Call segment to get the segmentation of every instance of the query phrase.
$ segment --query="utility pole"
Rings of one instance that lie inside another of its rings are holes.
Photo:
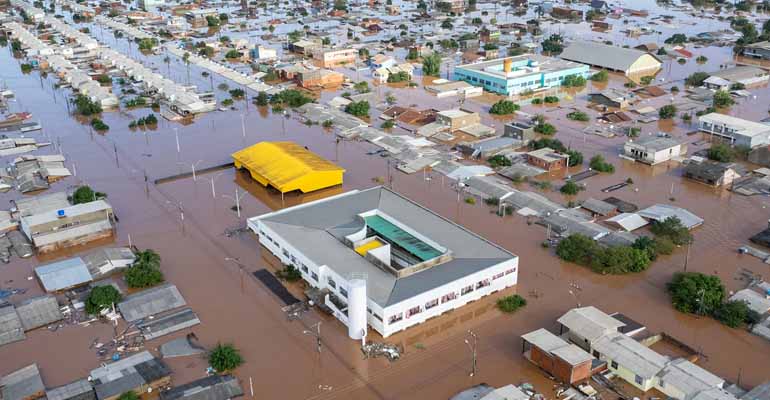
[[[477,372],[477,343],[478,339],[476,335],[473,331],[469,330],[467,332],[471,337],[472,341],[468,339],[463,340],[468,346],[472,353],[472,370],[469,375],[471,377],[475,376]]]

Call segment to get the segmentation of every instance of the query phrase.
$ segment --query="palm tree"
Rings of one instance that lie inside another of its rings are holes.
[[[189,86],[190,82],[190,68],[189,70],[190,60],[189,62],[190,53],[189,52],[185,52],[182,57],[182,59],[185,63],[187,68],[187,83]]]
[[[169,56],[165,56],[163,60],[167,65],[168,73],[170,77],[170,58]]]

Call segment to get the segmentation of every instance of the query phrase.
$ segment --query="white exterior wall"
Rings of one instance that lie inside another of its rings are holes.
[[[384,309],[367,297],[367,321],[370,326],[384,337],[388,336],[451,310],[456,309],[470,302],[500,290],[516,285],[518,274],[518,256],[504,262],[440,287],[420,294],[414,297]],[[259,242],[283,263],[295,265],[300,271],[304,280],[312,286],[319,288],[327,288],[347,304],[347,297],[341,294],[340,288],[344,288],[349,294],[350,285],[348,279],[339,275],[331,268],[325,265],[317,265],[294,248],[273,231],[257,219],[256,231],[265,233],[259,235]],[[347,326],[348,318],[339,312],[333,304],[328,304],[335,312],[335,316]],[[406,316],[407,310],[420,305],[422,312],[408,318]],[[403,319],[393,324],[388,323],[389,317],[402,312]],[[442,304],[441,297],[450,293],[456,293],[457,298]],[[438,305],[426,310],[424,304],[435,299],[440,300]],[[465,295],[461,295],[461,289],[472,284],[475,290]],[[489,278],[490,285],[480,288],[476,287],[479,282]],[[328,278],[334,280],[336,288],[329,287]],[[499,279],[492,279],[496,274],[504,274]],[[312,272],[318,276],[318,280],[313,279]],[[248,223],[254,229],[252,221]],[[511,271],[506,276],[505,271]],[[285,255],[284,250],[290,255]]]
[[[653,165],[670,160],[673,157],[678,157],[681,153],[681,145],[677,145],[669,148],[654,152],[641,145],[631,142],[629,142],[624,145],[624,151],[625,155],[645,163]],[[644,153],[641,157],[637,157],[631,150],[635,150],[639,152]]]
[[[379,331],[384,337],[388,336],[442,314],[448,311],[456,309],[490,294],[517,284],[518,268],[518,256],[502,263],[445,285],[422,293],[412,298],[386,308],[384,318],[385,324],[384,331]],[[442,304],[441,297],[454,292],[458,296],[454,299]],[[407,311],[417,306],[421,307],[422,311],[410,317],[406,316]],[[403,318],[399,321],[392,324],[388,323],[390,317],[402,312]],[[473,285],[474,291],[461,296],[461,290],[469,285]],[[424,309],[427,302],[439,299],[439,304],[429,309]],[[489,278],[490,285],[477,289],[477,283]],[[497,279],[492,279],[496,275],[510,270],[514,271]]]

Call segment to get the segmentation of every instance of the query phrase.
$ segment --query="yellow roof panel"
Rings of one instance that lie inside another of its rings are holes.
[[[329,172],[336,171],[344,173],[344,169],[301,146],[293,142],[261,142],[232,154],[233,159],[242,166],[264,178],[273,186],[282,191],[286,187],[291,186],[292,182],[314,172]]]
[[[362,256],[365,256],[368,252],[369,251],[380,247],[384,245],[380,242],[381,241],[375,239],[360,246],[355,249],[356,252]]]

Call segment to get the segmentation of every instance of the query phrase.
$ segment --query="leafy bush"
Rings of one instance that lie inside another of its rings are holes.
[[[228,107],[233,105],[234,104],[234,100],[231,98],[227,98],[223,100],[222,100],[221,104],[224,106]]]
[[[234,49],[231,49],[225,54],[225,58],[232,59],[234,59],[242,57],[242,53],[241,53]]]
[[[76,189],[71,198],[71,200],[74,205],[87,203],[108,197],[105,193],[93,191],[91,187],[87,186],[81,186]]]
[[[599,246],[593,239],[581,234],[572,234],[559,242],[555,253],[563,260],[583,265],[589,265],[593,257],[599,250]]]
[[[614,165],[605,161],[604,157],[601,155],[597,155],[592,157],[589,163],[589,165],[592,169],[600,172],[613,173],[615,169]]]
[[[245,94],[244,90],[240,88],[237,88],[233,89],[228,91],[230,92],[228,92],[233,99],[240,99],[244,98]]]
[[[703,64],[707,62],[708,60],[708,58],[702,55],[701,55],[696,58],[696,62],[699,64]]]
[[[135,97],[124,102],[124,106],[128,108],[143,107],[147,105],[147,100],[143,97]]]
[[[535,124],[534,131],[540,134],[550,136],[556,133],[556,127],[548,123],[540,123],[536,125]]]
[[[559,98],[556,96],[547,96],[544,98],[544,102],[548,104],[552,104],[557,103],[559,102]]]
[[[408,81],[411,79],[409,73],[408,73],[404,71],[400,71],[394,74],[389,74],[387,80],[388,83],[396,83]]]
[[[570,156],[569,157],[569,166],[572,167],[579,165],[581,165],[583,162],[584,157],[582,153],[576,150],[574,150],[570,149],[565,152],[563,152]]]
[[[661,221],[653,221],[650,229],[652,233],[659,237],[667,238],[676,245],[682,245],[692,243],[693,238],[688,229],[682,224],[680,219],[674,215]]]
[[[674,308],[681,312],[698,314],[699,315],[710,315],[719,308],[722,303],[725,296],[725,289],[721,281],[718,276],[711,276],[696,272],[677,272],[667,286],[667,290],[670,295]]]
[[[712,99],[712,103],[714,107],[721,108],[725,108],[733,105],[735,102],[731,95],[726,91],[719,90],[714,93]]]
[[[518,105],[509,100],[500,100],[495,103],[491,106],[489,113],[497,115],[509,115],[514,113],[520,109]]]
[[[345,112],[346,112],[357,117],[368,117],[369,115],[370,105],[368,101],[362,100],[363,101],[353,102],[349,103],[345,108]]]
[[[551,55],[557,55],[563,51],[563,36],[556,34],[552,34],[546,39],[541,43],[542,51],[548,53]]]
[[[644,85],[648,85],[653,82],[654,77],[652,76],[644,76],[640,78],[640,83],[642,83]]]
[[[708,149],[707,154],[708,159],[715,161],[722,162],[732,162],[735,158],[735,153],[733,149],[728,145],[722,143],[718,143],[713,145]]]
[[[687,36],[683,34],[677,33],[668,38],[664,41],[664,43],[669,44],[682,44],[687,42]]]
[[[749,316],[751,311],[747,304],[743,301],[738,300],[736,301],[729,301],[722,304],[714,311],[714,318],[726,325],[732,328],[737,328],[741,326],[749,320]]]
[[[313,99],[307,96],[302,92],[298,90],[294,89],[287,89],[275,95],[271,100],[271,102],[276,103],[283,103],[287,105],[292,108],[296,108],[300,107],[305,104],[313,102]]]
[[[90,123],[90,124],[95,130],[100,131],[104,131],[109,130],[109,126],[100,119],[98,118],[93,118]]]
[[[98,103],[91,101],[89,97],[81,94],[78,94],[74,101],[78,113],[85,116],[88,116],[101,113],[102,109]]]
[[[269,103],[269,96],[264,92],[259,92],[256,97],[255,96],[254,103],[258,106],[267,106]]]
[[[607,82],[609,78],[609,75],[607,71],[603,70],[593,74],[589,79],[595,82]]]
[[[503,155],[496,155],[487,159],[487,161],[493,169],[494,168],[510,166],[512,165],[511,160]]]
[[[575,111],[567,114],[568,119],[577,121],[586,122],[590,120],[590,118],[586,113],[579,111]]]
[[[111,285],[106,285],[104,286],[96,286],[91,291],[85,302],[85,309],[88,314],[93,315],[98,315],[102,310],[110,307],[114,304],[117,304],[121,299],[120,293]]]
[[[244,361],[238,350],[232,344],[223,344],[219,343],[213,348],[209,354],[209,364],[218,372],[225,372],[233,370],[242,364]]]
[[[557,139],[547,138],[543,138],[531,141],[528,146],[532,149],[536,150],[547,147],[560,152],[566,152],[567,150],[566,146],[562,142]]]
[[[300,272],[295,266],[291,265],[286,265],[283,270],[277,271],[276,275],[279,279],[284,280],[288,282],[294,282],[299,281],[302,277]]]
[[[695,87],[697,86],[701,86],[706,79],[710,76],[708,73],[704,72],[695,72],[687,77],[685,80],[686,85]]]
[[[160,268],[161,257],[154,250],[148,249],[138,253],[135,261],[133,265],[127,269],[124,275],[127,285],[131,288],[143,288],[157,285],[161,283],[165,280]]]
[[[327,128],[331,128],[334,124],[333,120],[329,119],[328,120],[324,120],[322,123],[322,127]]]
[[[132,390],[122,393],[118,398],[118,400],[140,400],[140,398],[138,394]]]
[[[507,296],[501,298],[497,300],[497,307],[503,312],[508,313],[512,313],[516,311],[525,306],[526,306],[527,302],[524,298],[517,294],[513,295]]]
[[[583,76],[574,74],[575,75],[571,75],[565,76],[561,84],[562,86],[569,87],[581,87],[586,85],[586,80]]]
[[[367,82],[365,81],[361,81],[356,83],[355,83],[353,87],[356,91],[357,92],[363,94],[363,93],[367,93],[371,91]]]
[[[676,106],[672,104],[668,104],[670,105],[665,105],[660,108],[659,111],[659,117],[662,119],[670,119],[676,116],[677,110]]]
[[[539,98],[535,98],[531,100],[531,104],[536,105],[544,104],[543,103],[543,99]]]
[[[387,120],[381,124],[381,128],[386,129],[392,129],[395,125],[394,121],[392,120]]]
[[[574,182],[570,180],[571,181],[567,181],[565,185],[564,185],[560,188],[560,192],[565,195],[570,195],[570,196],[578,194],[578,192],[584,189],[584,188]]]

